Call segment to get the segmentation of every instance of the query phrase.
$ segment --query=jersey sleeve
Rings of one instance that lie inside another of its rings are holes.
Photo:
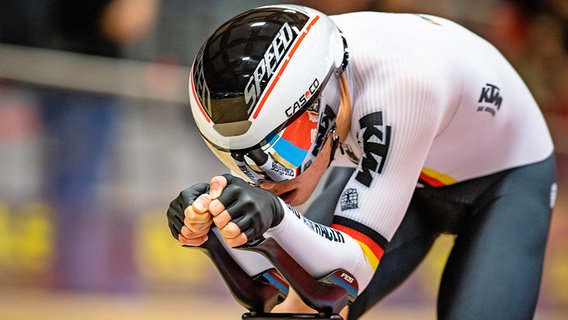
[[[268,230],[264,236],[272,237],[313,277],[318,278],[338,269],[345,270],[357,280],[358,288],[360,293],[368,285],[375,271],[372,262],[367,260],[367,256],[357,240],[348,235],[344,231],[319,224],[308,219],[281,200],[285,212],[284,217],[280,224]]]

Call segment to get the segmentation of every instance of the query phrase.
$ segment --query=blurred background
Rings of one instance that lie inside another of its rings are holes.
[[[169,235],[165,214],[169,202],[184,188],[226,171],[203,144],[192,121],[186,96],[189,67],[193,56],[212,31],[225,20],[246,9],[282,1],[176,0],[1,0],[0,5],[0,319],[181,319],[238,319],[243,311],[233,300],[210,261],[199,252],[183,248]],[[515,65],[533,91],[547,119],[555,141],[559,176],[559,191],[548,248],[537,319],[565,319],[568,306],[568,0],[428,0],[338,1],[288,1],[309,5],[330,14],[362,10],[430,13],[456,20],[493,42]],[[441,271],[452,240],[443,236],[412,278],[363,319],[435,319],[435,299]]]

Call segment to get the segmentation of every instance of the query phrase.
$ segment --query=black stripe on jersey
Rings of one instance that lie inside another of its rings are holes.
[[[380,234],[374,230],[360,223],[350,219],[343,217],[339,216],[335,216],[333,223],[345,226],[360,232],[367,236],[382,248],[384,249],[389,242]]]

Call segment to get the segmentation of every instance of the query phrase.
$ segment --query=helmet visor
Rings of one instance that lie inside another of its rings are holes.
[[[277,128],[255,147],[244,150],[235,150],[229,151],[219,149],[207,142],[207,144],[216,155],[230,170],[255,183],[261,180],[282,181],[294,178],[309,166],[315,157],[311,150],[317,135],[319,115],[317,111],[319,103],[318,98],[312,106],[290,121]]]

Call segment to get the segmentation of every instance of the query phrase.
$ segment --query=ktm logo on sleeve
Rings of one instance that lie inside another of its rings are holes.
[[[487,83],[485,87],[483,87],[478,101],[479,105],[477,111],[484,111],[488,112],[493,116],[495,116],[497,111],[499,110],[502,104],[503,100],[499,87],[492,84]]]
[[[359,135],[363,142],[363,155],[359,167],[359,171],[356,176],[356,180],[369,188],[373,180],[374,173],[378,174],[382,173],[390,147],[391,137],[391,126],[384,125],[383,120],[383,113],[380,111],[366,115],[359,120],[360,128]]]

